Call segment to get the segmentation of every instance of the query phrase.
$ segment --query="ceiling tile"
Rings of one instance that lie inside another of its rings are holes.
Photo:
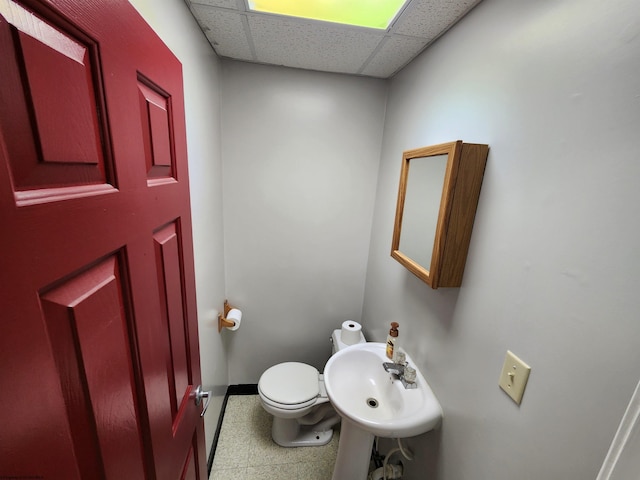
[[[255,61],[249,42],[246,36],[242,20],[243,14],[236,12],[206,6],[192,5],[192,12],[218,55],[225,57],[229,57],[244,60]]]
[[[194,6],[199,4],[204,5],[220,7],[232,9],[237,9],[237,0],[195,0],[190,2]]]
[[[247,61],[314,70],[355,74],[386,78],[396,73],[426,46],[448,29],[482,0],[409,0],[406,8],[388,31],[383,31],[248,11],[245,0],[185,0],[218,55]]]
[[[480,0],[413,0],[393,26],[392,31],[400,34],[425,38],[431,41],[447,29],[472,8]]]
[[[406,37],[398,35],[394,35],[386,40],[382,46],[360,74],[364,75],[385,78],[389,77],[406,64],[420,52],[428,42],[426,39],[411,37]]]
[[[357,73],[375,49],[384,36],[384,32],[379,33],[357,28],[338,28],[319,22],[289,20],[282,17],[262,15],[249,15],[248,19],[257,59],[260,62],[299,68],[346,73]]]

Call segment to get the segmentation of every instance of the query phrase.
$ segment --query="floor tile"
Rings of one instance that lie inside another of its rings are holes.
[[[220,469],[212,469],[211,476],[210,474],[209,480],[246,480],[247,467],[240,467],[242,468]]]
[[[298,480],[298,464],[284,464],[282,465],[268,465],[264,466],[248,467],[247,472],[246,480],[262,480],[271,478],[281,480]]]
[[[298,480],[332,480],[334,461],[328,462],[320,461],[322,462],[310,462],[298,464]]]
[[[284,448],[276,444],[271,437],[273,417],[264,410],[257,395],[233,395],[228,398],[217,447],[215,452],[210,480],[248,480],[274,478],[281,480],[331,480],[333,468],[336,459],[339,436],[339,425],[334,433],[332,440],[326,446],[312,447]]]
[[[229,427],[225,436],[221,435],[215,452],[213,463],[213,468],[247,467],[248,463],[250,440],[250,435],[246,432],[240,433]]]

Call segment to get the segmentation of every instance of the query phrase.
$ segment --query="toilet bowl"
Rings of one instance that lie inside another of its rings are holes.
[[[340,421],[340,417],[330,404],[324,385],[323,375],[313,366],[298,362],[284,362],[271,367],[262,374],[258,383],[258,391],[262,406],[269,414],[273,415],[272,437],[275,442],[283,447],[318,446],[327,444],[333,436],[332,427]],[[350,345],[343,343],[340,329],[334,331],[331,338],[333,345],[332,354]],[[364,337],[360,331],[360,339],[357,343],[365,343]]]

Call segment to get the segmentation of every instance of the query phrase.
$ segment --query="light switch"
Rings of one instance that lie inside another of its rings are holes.
[[[505,360],[500,377],[499,386],[520,406],[531,368],[514,354],[510,351],[507,351]]]

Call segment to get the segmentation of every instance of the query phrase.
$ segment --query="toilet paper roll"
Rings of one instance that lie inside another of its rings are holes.
[[[347,345],[353,345],[359,342],[361,338],[361,332],[362,328],[360,323],[349,320],[343,322],[341,330],[341,341]]]
[[[233,331],[237,330],[240,326],[242,317],[242,313],[239,309],[235,309],[235,308],[230,310],[226,318],[229,321],[233,321],[235,324],[231,327],[227,327],[229,331],[230,330]]]

